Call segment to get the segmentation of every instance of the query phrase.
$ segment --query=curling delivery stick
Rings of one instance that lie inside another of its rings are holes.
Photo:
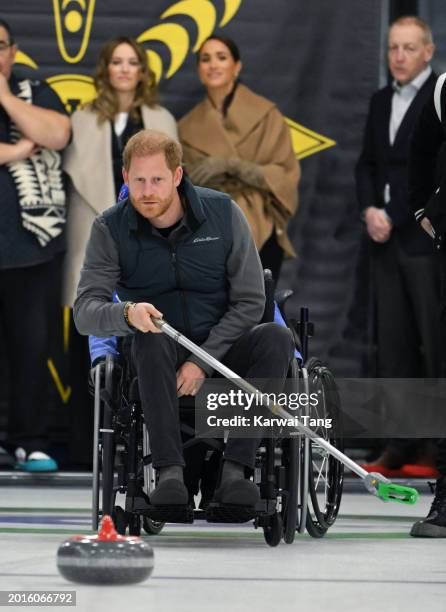
[[[382,475],[378,473],[369,473],[347,456],[324,439],[318,436],[306,426],[300,424],[294,426],[298,432],[313,440],[335,458],[360,477],[364,482],[365,488],[372,494],[384,501],[393,501],[408,504],[414,504],[418,499],[418,493],[416,489],[410,487],[394,484]],[[257,401],[267,408],[275,415],[285,418],[294,418],[283,407],[271,403],[264,394],[224,365],[163,320],[151,317],[157,328],[194,354],[226,378],[232,380],[238,387],[255,396]]]

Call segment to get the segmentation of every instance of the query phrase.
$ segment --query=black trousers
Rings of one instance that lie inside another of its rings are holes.
[[[69,354],[70,358],[70,381],[72,392],[68,407],[70,415],[68,455],[70,469],[91,470],[93,449],[94,415],[94,399],[90,392],[88,383],[90,368],[90,358],[88,342],[88,338],[79,334],[71,317]]]
[[[436,378],[441,376],[441,346],[439,334],[440,316],[440,272],[436,255],[409,256],[400,245],[396,236],[392,236],[386,244],[372,244],[372,280],[376,306],[377,332],[378,376],[384,378],[411,378],[423,377]]]
[[[372,280],[376,306],[377,354],[377,376],[384,378],[437,378],[442,376],[442,362],[441,339],[439,334],[440,322],[440,272],[439,263],[435,254],[415,256],[408,255],[398,241],[397,236],[393,235],[386,244],[371,244]],[[422,454],[429,441],[419,440],[393,439],[389,441],[386,449],[395,465],[411,462],[415,462],[417,454]]]
[[[47,361],[50,351],[50,331],[51,321],[58,315],[60,302],[60,258],[55,258],[49,262],[30,267],[4,270],[0,270],[0,317],[5,339],[5,350],[9,367],[9,400],[8,433],[5,446],[11,451],[21,445],[27,452],[47,450],[49,418],[48,394],[50,381]]]
[[[441,284],[441,310],[440,331],[440,335],[442,350],[442,361],[444,370],[446,370],[446,252],[441,252],[438,257],[440,266]],[[440,472],[442,476],[446,476],[446,437],[441,439],[437,440],[437,459],[436,463],[438,471]]]
[[[176,380],[176,372],[190,354],[186,349],[164,334],[141,333],[137,332],[132,343],[132,359],[138,376],[140,395],[151,444],[153,464],[155,468],[171,465],[185,465],[182,450]],[[243,378],[264,379],[262,391],[281,393],[294,352],[294,344],[291,334],[288,330],[273,323],[266,323],[257,326],[242,336],[226,354],[223,363],[235,371]],[[225,457],[250,468],[254,467],[256,450],[260,439],[238,439],[229,437],[225,451]]]

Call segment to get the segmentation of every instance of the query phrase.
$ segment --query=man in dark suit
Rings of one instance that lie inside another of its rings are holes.
[[[388,38],[388,66],[394,82],[374,94],[371,100],[362,150],[356,169],[357,196],[369,239],[372,268],[372,282],[376,308],[377,376],[384,378],[436,377],[440,375],[440,355],[438,337],[439,282],[434,257],[432,242],[416,222],[409,208],[408,179],[408,164],[411,135],[421,110],[431,94],[436,79],[429,65],[434,49],[430,28],[419,17],[401,17],[390,26]],[[402,440],[389,442],[379,463],[382,468],[399,468],[405,463],[414,444]]]

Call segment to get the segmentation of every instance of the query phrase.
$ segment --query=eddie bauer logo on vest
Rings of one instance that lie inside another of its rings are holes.
[[[214,237],[206,236],[208,237],[196,238],[193,241],[193,243],[204,242],[215,241],[220,239],[220,237]]]

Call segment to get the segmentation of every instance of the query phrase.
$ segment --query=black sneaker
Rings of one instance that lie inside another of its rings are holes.
[[[416,537],[446,538],[446,476],[442,476],[436,481],[435,492],[435,496],[429,513],[426,518],[415,523],[412,527],[410,534],[411,536]]]

